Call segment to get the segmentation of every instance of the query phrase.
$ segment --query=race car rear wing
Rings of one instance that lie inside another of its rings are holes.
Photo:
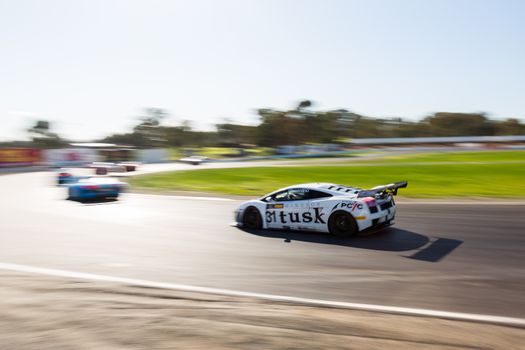
[[[373,197],[377,195],[388,194],[397,195],[397,192],[399,188],[406,188],[409,182],[405,181],[401,181],[403,182],[397,182],[392,184],[384,185],[377,186],[371,189],[367,190],[362,190],[358,192],[358,198],[365,197]]]

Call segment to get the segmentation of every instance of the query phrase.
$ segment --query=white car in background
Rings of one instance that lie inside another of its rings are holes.
[[[208,157],[200,156],[188,156],[190,157],[185,157],[178,160],[180,162],[194,165],[198,165],[204,162],[209,161],[209,159]]]
[[[397,194],[398,189],[407,187],[407,182],[398,182],[393,184],[378,186],[368,190],[327,183],[312,183],[293,185],[268,194],[262,198],[245,202],[235,211],[235,218],[237,226],[249,229],[278,229],[308,231],[325,232],[340,236],[349,237],[367,229],[391,225],[396,215],[396,208],[393,196]]]
[[[117,163],[117,166],[121,167],[127,172],[131,172],[136,171],[141,164],[142,164],[141,162],[131,161],[125,161]]]

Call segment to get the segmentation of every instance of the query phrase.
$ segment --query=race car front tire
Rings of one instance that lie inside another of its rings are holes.
[[[342,237],[351,237],[357,235],[358,231],[358,227],[356,221],[350,213],[340,210],[331,214],[331,215],[328,221],[328,228],[330,233],[337,236]]]
[[[245,209],[243,216],[243,226],[248,229],[261,229],[262,227],[262,218],[260,214],[258,209],[252,206],[249,207]]]

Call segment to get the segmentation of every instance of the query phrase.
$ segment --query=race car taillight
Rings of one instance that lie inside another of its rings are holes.
[[[63,173],[59,173],[59,177],[70,177],[71,175],[70,173],[66,173],[62,172]]]
[[[370,198],[364,198],[363,200],[367,205],[371,213],[375,213],[378,211],[377,206],[375,199],[368,197]]]
[[[376,206],[376,202],[375,199],[371,198],[365,198],[362,200],[366,203],[368,207],[375,206]]]

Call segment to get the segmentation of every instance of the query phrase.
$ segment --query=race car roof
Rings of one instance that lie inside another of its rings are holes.
[[[347,186],[330,183],[305,183],[301,184],[298,184],[287,187],[283,189],[302,188],[322,190],[322,191],[334,194],[335,195],[340,195],[355,194],[362,189]]]
[[[78,181],[78,184],[117,184],[122,183],[122,182],[115,178],[107,177],[88,177],[90,178],[85,178]]]

